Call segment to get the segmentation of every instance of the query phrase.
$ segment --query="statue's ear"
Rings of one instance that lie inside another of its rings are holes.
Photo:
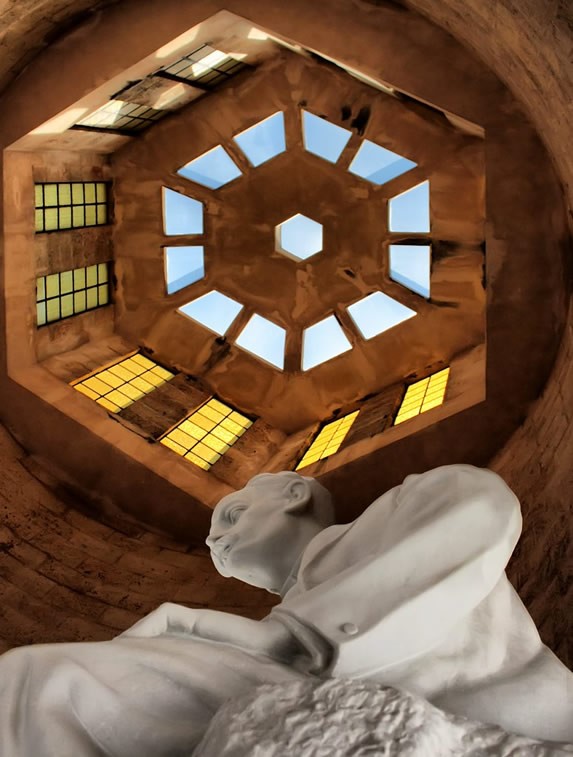
[[[307,510],[311,504],[312,498],[311,488],[309,482],[302,478],[289,482],[286,488],[287,504],[285,508],[285,512],[298,514]]]

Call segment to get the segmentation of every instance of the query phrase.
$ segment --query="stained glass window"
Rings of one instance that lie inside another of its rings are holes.
[[[393,424],[397,425],[420,414],[425,412],[442,404],[444,400],[450,369],[449,367],[413,384],[408,387],[400,408]]]
[[[41,326],[110,304],[110,279],[108,262],[42,276],[37,278],[36,289],[37,327]]]
[[[174,377],[174,374],[143,355],[137,353],[123,359],[112,365],[104,368],[72,383],[73,388],[97,402],[111,412],[117,413],[137,400],[148,394]]]
[[[103,182],[62,182],[58,183],[35,183],[35,233],[66,230],[107,224],[109,220],[108,205],[108,185]]]
[[[207,470],[222,457],[225,453],[245,432],[252,425],[252,421],[232,408],[217,400],[212,398],[169,431],[160,439],[161,443],[201,468]]]
[[[339,419],[326,424],[321,430],[297,466],[295,470],[299,470],[307,466],[332,455],[337,452],[358,415],[360,411],[356,411]]]

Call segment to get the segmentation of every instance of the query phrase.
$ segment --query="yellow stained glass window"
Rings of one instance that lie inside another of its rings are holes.
[[[413,384],[408,387],[400,408],[394,421],[394,425],[397,425],[420,414],[438,406],[443,403],[450,371],[449,367]]]
[[[337,420],[330,422],[323,427],[295,469],[298,470],[330,456],[337,452],[355,420],[358,415],[359,411],[355,411]]]
[[[38,327],[76,315],[85,311],[108,305],[110,301],[110,286],[109,263],[103,263],[84,268],[70,270],[45,276],[38,277],[36,283],[37,322]]]
[[[160,439],[161,443],[205,470],[209,469],[245,432],[252,424],[251,420],[224,404],[212,398],[169,431]]]
[[[116,413],[173,378],[174,374],[142,355],[137,353],[121,360],[114,364],[76,381],[71,384],[76,390],[91,398],[107,409]]]
[[[36,233],[52,231],[59,231],[90,226],[103,225],[109,223],[108,204],[108,185],[104,182],[59,182],[57,183],[41,183],[35,184],[35,227]]]

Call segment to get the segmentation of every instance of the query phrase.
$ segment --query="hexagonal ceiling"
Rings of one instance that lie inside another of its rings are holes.
[[[282,65],[263,66],[234,88],[232,99],[215,93],[150,129],[144,145],[134,143],[116,153],[116,203],[135,202],[142,211],[117,224],[115,246],[126,303],[117,322],[120,331],[208,384],[212,390],[288,432],[328,415],[332,395],[340,404],[380,390],[439,358],[444,361],[481,341],[484,329],[481,254],[475,254],[475,239],[449,219],[449,207],[462,185],[469,199],[464,221],[479,229],[483,212],[479,190],[479,161],[450,128],[440,128],[394,98],[298,56],[282,52],[291,76],[297,70],[298,86],[294,91]],[[325,98],[310,96],[322,89],[340,92],[339,103],[351,102],[367,121],[360,131],[347,127]],[[137,270],[133,264],[133,224],[137,224],[143,242],[137,252],[143,263]],[[310,94],[301,107],[298,101],[300,90]],[[164,259],[160,269],[156,268],[157,253]]]

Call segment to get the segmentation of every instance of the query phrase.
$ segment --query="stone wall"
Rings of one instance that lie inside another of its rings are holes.
[[[0,652],[21,644],[111,639],[164,601],[174,601],[192,607],[208,607],[259,618],[267,614],[274,602],[273,597],[262,590],[253,589],[232,579],[224,579],[214,571],[207,549],[200,547],[189,548],[124,519],[111,519],[105,525],[82,510],[82,503],[68,494],[12,440],[4,428],[0,426],[0,458],[2,465],[0,484]]]
[[[573,501],[573,426],[573,316],[570,305],[568,323],[554,370],[539,400],[531,410],[525,422],[490,464],[520,496],[524,513],[524,534],[510,568],[510,576],[531,612],[544,638],[569,666],[573,666],[573,550],[572,545]],[[537,0],[498,0],[494,3],[468,0],[461,4],[455,0],[410,0],[408,4],[448,30],[494,70],[523,104],[546,145],[563,185],[570,221],[573,217],[573,153],[571,149],[573,113],[573,5],[567,0],[544,2]]]

